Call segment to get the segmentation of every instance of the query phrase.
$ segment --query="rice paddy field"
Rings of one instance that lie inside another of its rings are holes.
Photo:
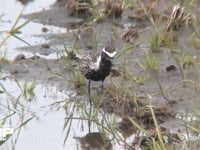
[[[15,0],[0,1],[0,150],[36,150],[56,150],[161,150],[200,150],[199,134],[200,130],[200,17],[200,2],[196,0],[87,0],[25,0],[21,1]],[[116,49],[117,54],[113,60],[113,65],[110,75],[105,79],[103,92],[101,88],[101,82],[91,82],[91,96],[87,90],[87,79],[80,73],[78,65],[73,56],[74,52],[80,55],[100,52],[108,44]]]

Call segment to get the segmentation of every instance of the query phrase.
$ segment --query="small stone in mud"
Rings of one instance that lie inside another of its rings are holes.
[[[45,33],[49,31],[48,28],[44,27],[43,28],[42,26],[41,31]]]
[[[176,66],[174,65],[170,65],[166,67],[166,71],[168,72],[172,71],[176,71]]]
[[[51,70],[48,66],[47,69],[49,72]]]
[[[35,60],[40,58],[40,56],[35,55],[31,57],[30,58],[30,59]]]
[[[19,61],[25,59],[25,55],[21,54],[17,55],[14,59],[14,61]]]
[[[69,60],[76,60],[77,58],[77,57],[74,51],[69,51],[67,57]],[[66,57],[65,56],[65,58],[66,58]]]
[[[122,37],[122,41],[123,40],[128,43],[134,43],[134,42],[139,36],[139,35],[136,29],[132,28],[129,29],[123,33]]]
[[[111,71],[111,76],[114,77],[121,76],[122,74],[122,73],[119,69],[115,68],[112,68]]]
[[[16,70],[11,70],[10,73],[12,75],[17,74],[19,72]]]
[[[45,44],[47,43],[43,44],[42,43],[41,47],[46,49],[51,47],[48,45],[50,44]]]
[[[65,5],[66,6],[64,6],[67,11],[67,14],[70,16],[77,16],[81,17],[79,16],[85,17],[90,16],[92,13],[90,9],[91,7],[92,2],[89,0],[90,1],[86,0],[88,1],[83,0],[85,1],[81,0],[68,0]]]
[[[123,117],[121,121],[117,123],[116,128],[117,126],[117,128],[123,136],[124,137],[126,138],[131,136],[132,135],[133,135],[136,130],[136,129],[133,124],[129,118],[125,116],[126,117]]]
[[[131,128],[132,129],[133,128],[133,124],[132,123],[128,117],[123,117],[121,121],[117,124],[117,127],[122,130],[126,130]]]

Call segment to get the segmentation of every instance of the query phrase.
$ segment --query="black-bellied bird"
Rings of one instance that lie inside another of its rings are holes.
[[[90,85],[91,81],[101,81],[102,83],[102,91],[103,89],[103,83],[105,79],[110,73],[112,65],[112,60],[116,54],[117,53],[115,49],[116,48],[114,48],[110,46],[107,46],[103,48],[99,54],[92,54],[85,56],[80,56],[76,57],[79,63],[79,68],[81,72],[88,80],[88,93],[90,96]]]

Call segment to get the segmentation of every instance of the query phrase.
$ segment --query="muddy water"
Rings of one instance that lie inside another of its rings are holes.
[[[30,101],[19,95],[23,95],[21,90],[17,83],[13,80],[6,79],[5,81],[1,81],[1,83],[9,94],[13,97],[9,98],[7,94],[1,94],[1,104],[6,106],[7,102],[11,104],[10,101],[16,101],[18,96],[20,105],[17,104],[16,114],[9,118],[10,122],[9,124],[7,120],[6,126],[14,127],[16,130],[19,126],[19,122],[24,121],[32,117],[34,118],[26,127],[21,129],[21,132],[18,138],[18,141],[15,149],[49,149],[59,147],[59,149],[62,149],[62,128],[64,121],[64,115],[63,111],[49,111],[50,108],[47,106],[52,103],[63,99],[67,97],[67,95],[52,88],[48,90],[48,87],[41,85],[36,85],[34,92],[36,95],[29,99]],[[15,134],[13,134],[13,138],[6,142],[7,143],[1,147],[6,148],[7,146],[10,150],[12,141],[16,139],[17,135],[17,129]],[[9,114],[7,109],[4,108],[1,112],[1,114],[5,114],[5,116]],[[11,105],[10,110],[15,110]],[[18,83],[22,86],[24,84]]]
[[[14,81],[13,79],[9,78],[9,74],[4,73],[3,75],[1,72],[1,78],[4,77],[7,79],[0,81],[1,84],[5,89],[4,93],[0,95],[1,99],[1,108],[0,112],[5,115],[1,115],[0,120],[4,117],[9,114],[9,110],[2,107],[6,105],[8,101],[12,101],[7,97],[9,97],[5,92],[12,96],[12,100],[14,101],[18,98],[24,110],[23,114],[20,105],[15,115],[8,119],[5,126],[9,126],[15,128],[19,127],[19,122],[33,117],[33,120],[29,123],[27,127],[21,129],[19,137],[17,139],[17,133],[14,134],[12,138],[3,145],[0,149],[11,149],[11,146],[14,140],[19,139],[15,147],[16,150],[23,150],[28,149],[32,150],[37,149],[39,150],[46,149],[52,150],[57,149],[59,150],[66,149],[63,144],[65,133],[63,133],[63,129],[65,114],[64,110],[51,110],[49,105],[58,101],[62,101],[68,97],[68,93],[62,92],[55,88],[54,87],[37,84],[34,90],[35,96],[32,97],[31,102],[25,98],[19,96],[23,93],[18,84],[22,86],[25,81]],[[7,0],[5,1],[1,1],[0,4],[1,23],[0,30],[3,31],[7,31],[11,28],[19,14],[23,9],[23,13],[27,13],[39,11],[43,9],[48,9],[48,6],[55,1],[49,0],[42,1],[38,0],[32,2],[25,7],[19,2],[14,0]],[[27,41],[30,45],[34,45],[46,42],[48,41],[43,38],[33,36],[39,34],[44,34],[41,30],[41,28],[46,27],[51,33],[58,32],[62,31],[62,29],[57,27],[49,26],[31,22],[20,30],[19,36]],[[9,59],[13,59],[19,54],[23,53],[26,57],[30,57],[34,55],[34,53],[23,51],[17,50],[18,47],[28,46],[21,41],[15,38],[11,37],[6,42],[0,49],[1,56]],[[70,137],[66,145],[70,149],[77,149],[74,141],[72,133],[70,133]],[[22,23],[26,20],[21,18],[18,24]],[[52,55],[47,58],[56,58],[56,55]],[[73,126],[76,126],[77,122],[73,122]],[[24,114],[24,120],[20,117]]]
[[[102,141],[102,145],[105,139],[101,139],[102,137],[101,133],[99,128],[94,124],[89,128],[88,121],[81,121],[78,119],[74,119],[69,127],[63,128],[66,120],[72,113],[74,118],[79,118],[80,116],[79,111],[76,112],[67,106],[63,108],[64,102],[69,100],[69,95],[72,97],[76,95],[71,91],[63,92],[54,87],[37,84],[34,90],[33,94],[27,93],[25,97],[23,86],[24,86],[25,82],[19,82],[15,80],[11,79],[6,79],[0,82],[3,88],[4,93],[1,93],[1,114],[1,119],[10,114],[13,115],[7,119],[3,127],[11,127],[15,129],[15,131],[10,139],[6,143],[1,146],[2,149],[11,149],[11,145],[14,145],[14,149],[19,150],[28,149],[32,150],[39,149],[37,150],[47,149],[52,150],[56,149],[60,150],[69,149],[81,149],[81,147],[88,147],[88,146],[100,148],[99,142]],[[110,115],[107,116],[99,114],[99,120],[105,119],[105,117],[110,118],[119,118],[118,117]],[[108,135],[104,138],[108,138],[109,147],[113,147],[113,141],[111,145],[111,143],[109,140],[113,135]],[[23,126],[19,131],[19,126],[32,117],[30,122]],[[116,143],[114,145],[115,149],[124,149]],[[70,127],[70,131],[67,140],[64,145],[65,138]],[[33,82],[26,82],[27,85],[31,85]],[[2,75],[5,77],[8,75],[6,73]],[[133,137],[128,140],[132,141]],[[15,105],[12,103],[16,103]]]
[[[92,133],[88,134],[89,130],[88,121],[81,121],[77,119],[72,121],[69,134],[65,144],[64,143],[67,133],[68,127],[64,127],[67,117],[71,114],[76,118],[80,117],[79,111],[73,112],[64,110],[65,101],[69,100],[69,96],[76,94],[71,91],[63,91],[52,84],[48,82],[41,84],[46,79],[41,79],[37,74],[41,71],[34,69],[36,74],[30,73],[27,77],[22,77],[21,80],[16,79],[8,69],[9,67],[4,68],[2,64],[1,73],[1,79],[0,81],[2,93],[0,95],[1,100],[0,104],[1,120],[10,114],[13,114],[5,122],[4,127],[11,127],[15,129],[15,131],[11,138],[2,145],[0,149],[11,149],[13,144],[15,150],[23,150],[27,149],[32,150],[36,149],[41,150],[45,149],[52,150],[72,149],[70,150],[80,149],[86,146],[95,140],[93,139],[101,140],[90,144],[95,147],[98,146],[100,141],[104,141],[100,132],[96,125],[93,123],[91,129]],[[44,63],[46,63],[45,59],[54,59],[58,57],[55,51],[47,50],[41,54],[41,51],[34,51],[34,45],[39,45],[49,42],[48,38],[43,37],[46,33],[42,32],[42,28],[48,28],[48,34],[60,33],[65,31],[65,29],[38,23],[30,22],[20,30],[19,37],[26,40],[26,42],[33,46],[27,48],[27,44],[11,36],[0,49],[1,56],[11,60],[15,58],[19,54],[23,54],[27,58],[37,55],[44,59]],[[48,9],[48,6],[54,3],[56,1],[50,0],[45,1],[37,0],[31,2],[24,7],[20,2],[14,0],[0,1],[0,11],[3,16],[0,28],[1,31],[9,31],[20,13],[23,9],[23,14],[40,11],[43,9]],[[27,89],[23,86],[26,84],[29,86],[36,83],[33,93],[23,93]],[[29,61],[23,63],[23,65],[30,71]],[[113,136],[109,135],[104,138],[108,138],[109,150],[112,146],[109,139]],[[21,17],[17,25],[19,25],[26,20]],[[25,125],[19,129],[20,125],[27,121],[27,120],[32,119]],[[116,142],[113,146],[117,149],[122,149]],[[105,116],[100,115],[98,120],[102,120]],[[15,69],[22,65],[20,61],[18,66],[14,66]],[[38,76],[39,82],[34,76]],[[88,104],[86,100],[86,108]],[[28,71],[23,71],[23,74]],[[108,115],[111,119],[113,117]],[[6,34],[2,35],[6,37]],[[8,104],[10,108],[7,108]]]

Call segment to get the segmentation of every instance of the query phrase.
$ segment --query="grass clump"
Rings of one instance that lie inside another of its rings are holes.
[[[195,33],[198,38],[200,38],[200,21],[198,21],[194,19],[193,19],[192,23],[194,30]]]
[[[175,52],[173,53],[177,52],[177,49],[178,39],[174,32],[172,31],[168,31],[170,32],[166,32],[164,36],[163,43],[165,45],[172,51],[170,52]]]
[[[36,86],[35,82],[30,83],[30,84],[26,82],[23,84],[23,91],[22,89],[23,93],[23,94],[25,98],[26,99],[30,101],[34,98],[32,97],[36,97],[35,96],[34,90]]]
[[[145,81],[147,81],[149,78],[148,74],[142,73],[138,74],[137,74],[133,76],[133,82],[138,85],[143,85]]]
[[[185,53],[183,53],[179,55],[175,56],[177,57],[175,58],[177,63],[181,69],[189,69],[190,66],[195,64],[195,58],[197,57],[194,56],[189,52]]]
[[[123,48],[119,54],[115,59],[120,59],[121,65],[121,67],[120,65],[122,75],[126,80],[128,78],[128,74],[130,73],[128,69],[127,71],[127,62],[128,64],[127,59],[127,55],[132,51],[134,46],[127,46]]]
[[[156,29],[157,30],[153,31],[150,41],[149,45],[151,50],[153,51],[151,52],[159,52],[164,38],[164,34],[160,31]]]
[[[189,38],[189,43],[197,49],[200,49],[200,39],[195,38],[197,39],[191,38]]]
[[[143,149],[158,150],[165,150],[166,144],[165,146],[164,137],[161,128],[158,122],[159,122],[156,117],[156,108],[155,108],[152,106],[146,106],[148,107],[149,115],[151,115],[150,117],[152,120],[152,125],[149,131],[148,127],[144,127],[147,126],[143,124],[130,117],[129,118],[130,122],[144,134],[144,136],[142,136],[136,135],[136,139],[137,138],[141,141],[137,143],[137,139],[135,142],[134,140],[134,145],[137,145]],[[149,120],[149,117],[148,118]]]
[[[117,18],[121,17],[121,15],[125,7],[125,0],[118,0],[120,1],[112,0],[106,0],[105,3],[106,7],[106,11],[109,16],[115,16],[113,17]]]
[[[125,86],[125,84],[116,85],[112,84],[107,92],[108,92],[108,93],[112,98],[114,100],[117,102],[124,101],[131,98],[131,93],[129,92],[131,92],[128,87]]]
[[[71,84],[72,83],[77,87],[79,87],[86,84],[86,79],[85,78],[80,71],[73,71],[75,72],[71,75],[72,76],[68,78],[68,80]]]
[[[154,55],[150,55],[152,56],[149,55],[147,56],[145,56],[144,65],[145,68],[148,69],[155,71],[158,71],[159,69],[159,62],[156,56]]]

